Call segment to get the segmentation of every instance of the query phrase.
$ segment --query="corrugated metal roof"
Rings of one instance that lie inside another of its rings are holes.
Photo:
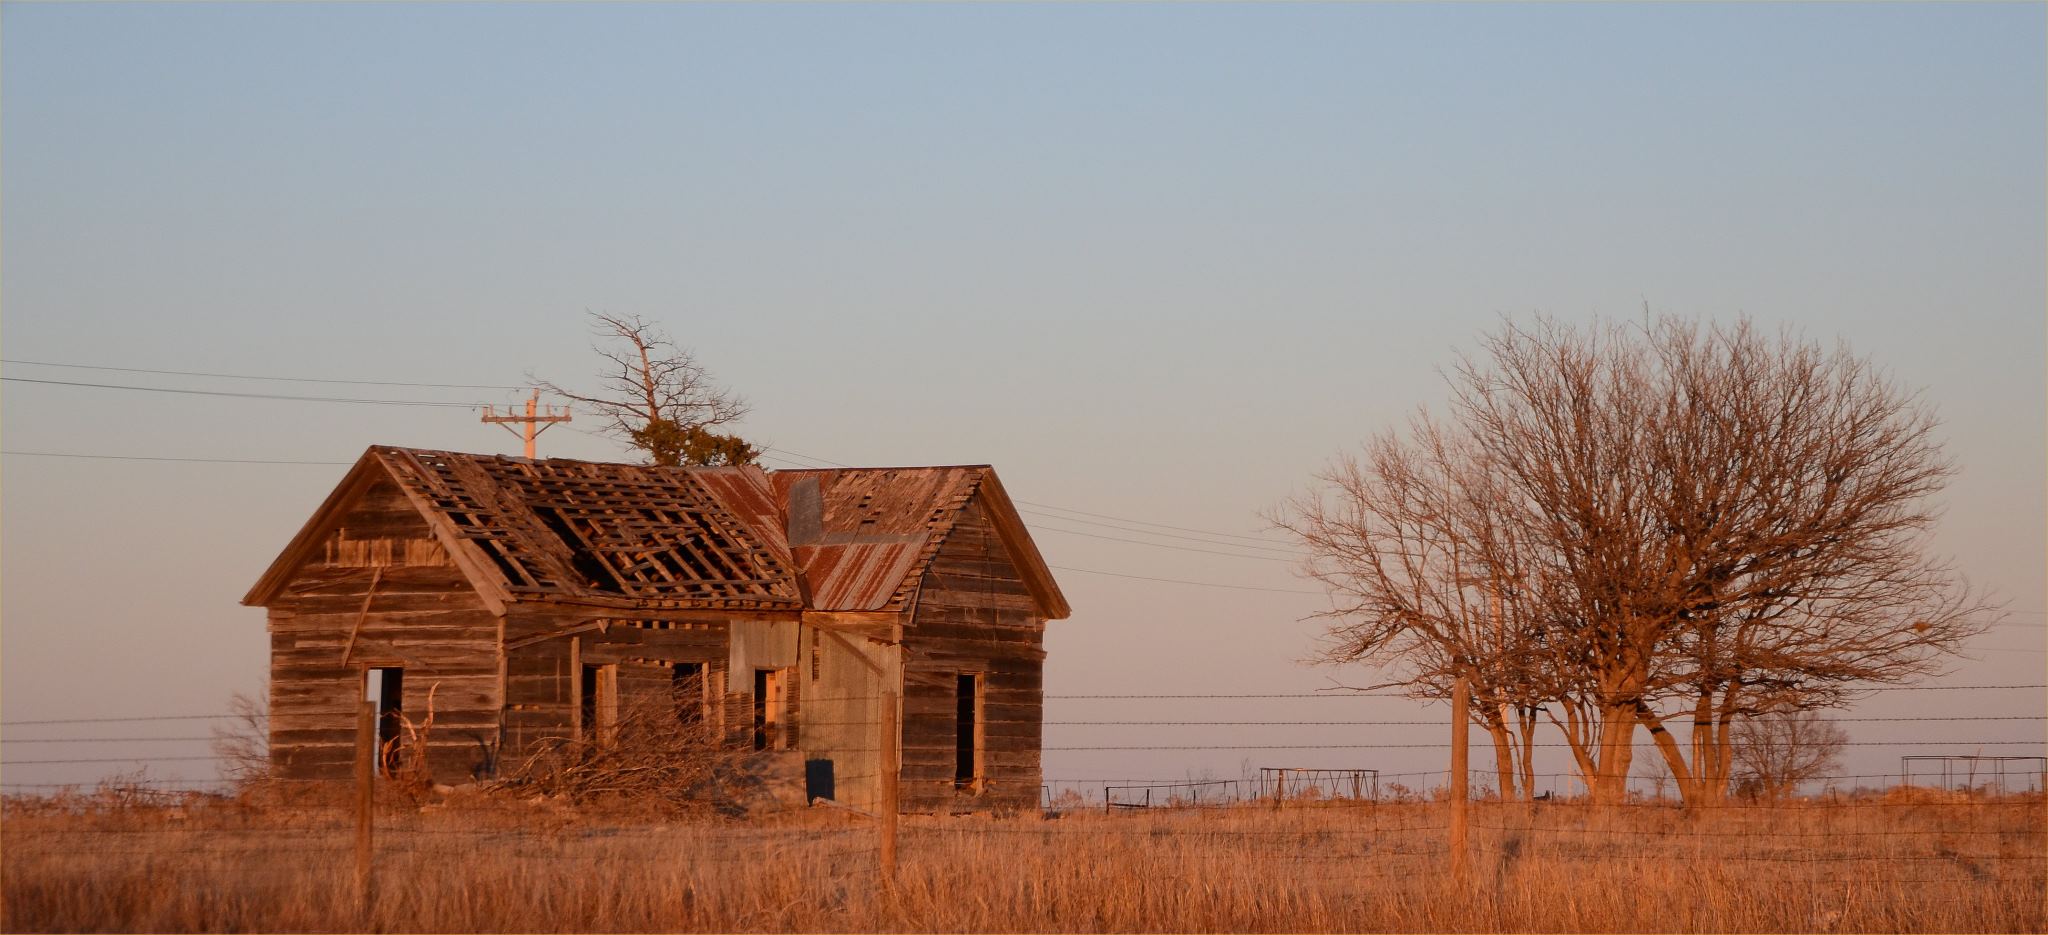
[[[792,548],[807,588],[809,605],[812,609],[828,611],[876,611],[886,609],[914,568],[924,543],[924,537],[904,543],[872,543],[820,546],[799,546]]]
[[[687,469],[692,476],[712,490],[722,503],[740,517],[763,545],[784,561],[793,561],[783,529],[783,513],[781,505],[765,471],[750,465],[741,467],[695,468]]]
[[[951,526],[989,469],[985,466],[807,469],[774,472],[770,477],[785,506],[790,540],[813,610],[872,611],[902,608]]]

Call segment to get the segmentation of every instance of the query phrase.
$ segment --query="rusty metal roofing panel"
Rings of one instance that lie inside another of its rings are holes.
[[[725,506],[752,530],[757,540],[784,561],[793,562],[785,533],[782,507],[765,471],[750,464],[742,467],[688,468],[692,476],[713,492]]]
[[[918,535],[909,541],[899,542],[796,546],[793,551],[807,587],[809,609],[827,611],[876,611],[886,609],[915,566],[927,538]]]
[[[872,610],[902,608],[958,515],[988,470],[985,466],[852,469],[808,469],[776,472],[770,477],[784,504],[792,543],[815,609]],[[829,595],[835,606],[822,605],[820,594]]]
[[[925,533],[944,518],[936,514],[964,501],[987,469],[983,466],[942,467],[777,470],[772,476],[777,493],[787,503],[792,487],[801,481],[815,481],[819,488],[822,532],[828,539],[837,534],[860,536],[908,535]]]

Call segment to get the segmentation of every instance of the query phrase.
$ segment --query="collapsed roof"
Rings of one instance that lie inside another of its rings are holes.
[[[673,467],[517,457],[373,446],[357,463],[242,601],[253,606],[269,603],[369,485],[387,478],[398,486],[477,588],[504,603],[539,601],[622,608],[850,612],[900,611],[914,599],[916,587],[949,532],[976,496],[1044,616],[1064,619],[1070,609],[990,466],[816,469],[768,472],[756,467]]]

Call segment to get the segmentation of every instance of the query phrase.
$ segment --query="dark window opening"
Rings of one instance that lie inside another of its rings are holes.
[[[614,733],[617,715],[616,688],[616,666],[608,664],[587,664],[582,667],[579,697],[580,721],[583,740],[608,745]]]
[[[753,700],[753,750],[781,749],[781,737],[783,694],[782,674],[779,670],[755,669]]]
[[[583,665],[580,675],[579,695],[580,709],[580,724],[587,737],[597,724],[597,693],[599,666],[593,665]]]
[[[981,707],[981,676],[972,674],[962,674],[957,679],[956,714],[956,767],[955,784],[957,788],[978,788],[982,776]]]
[[[706,720],[707,699],[703,663],[677,663],[672,666],[671,691],[679,723],[688,726],[699,726]]]
[[[403,710],[403,669],[396,667],[381,667],[367,669],[365,683],[365,698],[375,705],[376,723],[376,759],[379,774],[388,775],[398,764],[397,757],[404,733]]]

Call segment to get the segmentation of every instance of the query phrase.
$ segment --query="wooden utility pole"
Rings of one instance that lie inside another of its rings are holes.
[[[375,704],[366,700],[360,707],[357,727],[356,758],[356,819],[355,861],[359,919],[367,931],[373,901],[372,860],[373,797],[377,742],[377,720]]]
[[[897,830],[900,807],[899,792],[901,718],[900,699],[894,691],[885,691],[882,696],[880,779],[881,783],[879,856],[884,885],[893,891],[897,867]]]
[[[506,429],[523,438],[524,446],[524,456],[529,459],[537,458],[536,438],[554,423],[571,421],[572,417],[566,405],[557,411],[555,406],[541,407],[538,402],[540,390],[535,388],[525,406],[525,413],[521,415],[510,409],[503,415],[497,414],[494,406],[487,406],[481,422],[503,424]],[[522,429],[513,429],[511,423],[519,423]]]
[[[1459,677],[1455,684],[1452,705],[1451,761],[1450,770],[1450,849],[1453,874],[1462,879],[1466,871],[1468,783],[1468,698],[1469,688],[1467,678]]]

